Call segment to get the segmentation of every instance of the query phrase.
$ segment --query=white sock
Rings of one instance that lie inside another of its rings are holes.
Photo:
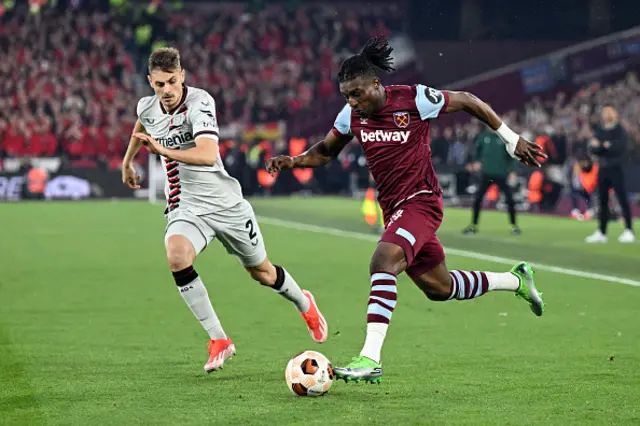
[[[215,312],[208,296],[208,292],[199,276],[188,284],[178,288],[181,295],[195,316],[200,322],[203,327],[207,332],[212,340],[223,339],[227,337]]]
[[[383,323],[368,323],[365,343],[361,351],[360,355],[371,359],[380,364],[381,355],[381,351],[386,335],[389,324]]]
[[[501,273],[485,272],[488,280],[488,291],[504,290],[505,291],[516,291],[519,287],[519,279],[515,275],[510,272]]]
[[[273,289],[279,294],[286,299],[292,302],[301,313],[306,313],[310,307],[310,301],[302,292],[296,281],[293,278],[283,267],[276,266],[276,269],[280,268],[284,274],[284,281],[282,285],[279,289]]]

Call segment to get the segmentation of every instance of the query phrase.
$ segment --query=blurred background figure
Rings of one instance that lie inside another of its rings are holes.
[[[507,152],[503,141],[497,134],[489,129],[485,129],[475,139],[474,161],[469,164],[469,170],[479,174],[477,187],[473,204],[472,221],[468,227],[464,229],[463,233],[469,235],[477,233],[480,212],[485,194],[491,185],[496,185],[505,196],[511,230],[512,235],[520,235],[521,231],[516,222],[516,213],[515,204],[512,192],[512,187],[517,178],[515,171],[517,160],[513,159]]]
[[[594,214],[592,194],[596,188],[597,184],[598,165],[593,163],[589,158],[583,158],[575,161],[570,169],[571,197],[572,206],[571,217],[580,221],[585,220],[590,220]],[[584,214],[581,206],[581,199],[585,202]]]
[[[607,242],[607,227],[609,219],[609,194],[612,189],[616,197],[621,209],[625,224],[625,228],[618,240],[624,243],[635,242],[635,236],[633,231],[630,207],[622,164],[627,152],[627,146],[628,138],[627,133],[618,120],[618,112],[612,104],[606,104],[602,107],[601,116],[601,123],[593,127],[593,136],[589,144],[591,152],[595,157],[598,165],[599,228],[593,234],[586,238],[586,243],[602,243]]]

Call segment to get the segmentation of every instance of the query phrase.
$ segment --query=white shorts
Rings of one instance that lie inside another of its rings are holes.
[[[236,255],[244,267],[252,267],[261,264],[267,257],[264,241],[252,207],[247,201],[243,199],[243,202],[232,208],[223,212],[200,215],[196,215],[187,209],[180,208],[166,215],[168,223],[165,230],[165,246],[169,237],[173,235],[180,235],[189,239],[198,255],[217,237],[223,245],[229,254]]]

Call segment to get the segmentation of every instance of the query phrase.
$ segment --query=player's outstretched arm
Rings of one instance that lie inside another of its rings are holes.
[[[445,112],[465,111],[484,123],[497,133],[505,142],[507,150],[512,157],[516,158],[524,164],[533,167],[541,167],[538,158],[547,158],[541,146],[526,140],[514,132],[506,125],[489,105],[471,93],[466,92],[448,91],[448,102]]]
[[[271,158],[267,160],[266,167],[267,171],[272,175],[277,172],[283,170],[297,168],[312,168],[321,167],[337,157],[344,148],[351,140],[353,136],[337,135],[331,130],[323,140],[315,144],[302,154],[295,157],[285,156],[284,155]]]
[[[139,183],[140,177],[137,173],[133,165],[133,161],[140,148],[142,145],[142,140],[136,137],[135,134],[145,132],[145,130],[139,119],[138,119],[135,124],[129,144],[122,163],[122,182],[134,190],[140,188]]]

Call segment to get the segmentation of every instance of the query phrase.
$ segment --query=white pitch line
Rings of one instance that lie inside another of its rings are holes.
[[[335,236],[352,238],[367,241],[376,242],[379,240],[379,236],[356,232],[342,230],[328,227],[306,224],[298,222],[283,220],[269,217],[259,216],[258,220],[262,223],[303,231],[311,232]],[[604,281],[640,287],[640,281],[614,276],[577,270],[551,265],[537,263],[532,261],[536,270],[542,270],[577,277]],[[474,259],[483,260],[506,265],[512,265],[518,262],[519,260],[489,255],[481,254],[465,250],[445,247],[445,252],[454,255]]]

